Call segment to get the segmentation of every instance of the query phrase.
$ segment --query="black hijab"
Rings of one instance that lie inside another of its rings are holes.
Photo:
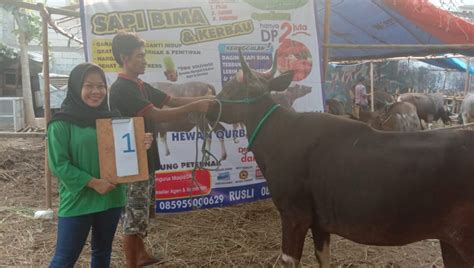
[[[104,71],[98,65],[91,63],[81,63],[74,68],[71,72],[68,81],[68,87],[66,97],[61,106],[61,109],[52,118],[49,123],[56,121],[64,121],[72,123],[81,127],[95,127],[96,119],[105,118],[119,117],[120,113],[116,110],[110,111],[108,103],[108,98],[106,94],[104,101],[98,107],[94,108],[90,107],[82,100],[81,95],[82,88],[86,75],[91,72],[96,72],[100,74],[105,84],[106,84],[106,79]]]

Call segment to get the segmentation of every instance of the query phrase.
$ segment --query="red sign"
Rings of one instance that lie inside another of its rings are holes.
[[[168,199],[181,198],[209,194],[211,190],[211,176],[209,170],[196,170],[195,180],[192,179],[192,170],[185,170],[187,171],[167,172],[156,172],[155,179],[156,199]]]

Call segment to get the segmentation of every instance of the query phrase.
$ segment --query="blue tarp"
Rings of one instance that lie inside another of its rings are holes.
[[[430,4],[425,1],[401,0],[331,0],[330,43],[335,44],[445,44],[465,44],[474,42],[474,25]],[[470,56],[474,55],[474,49],[443,49],[429,50],[417,48],[401,49],[340,49],[330,48],[330,60],[349,60],[383,58],[403,56],[421,56],[434,54],[459,53]],[[316,7],[319,37],[322,43],[325,10],[324,5],[325,0],[316,0]],[[447,21],[454,19],[461,21],[457,25],[443,24]]]
[[[448,58],[444,59],[438,59],[422,60],[422,61],[431,65],[432,65],[447,69],[454,69],[459,71],[466,72],[467,66],[467,64],[465,60],[457,58]],[[474,68],[471,63],[471,65],[469,69],[470,74],[474,74]]]

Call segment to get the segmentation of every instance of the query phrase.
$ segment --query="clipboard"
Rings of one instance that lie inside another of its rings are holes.
[[[108,180],[113,183],[128,183],[148,180],[149,176],[147,154],[145,145],[143,141],[145,136],[144,123],[143,117],[135,117],[131,118],[118,118],[96,119],[96,126],[98,147],[100,170],[100,177]],[[122,153],[135,154],[132,158],[127,159],[136,159],[137,169],[130,175],[119,176],[121,165],[130,163],[117,163],[117,159],[116,155],[118,155],[120,161]],[[129,124],[132,123],[132,135],[124,135],[120,143],[124,142],[128,149],[129,150],[122,151],[123,144],[115,144],[114,131],[114,123],[125,123]],[[134,136],[134,139],[129,138]],[[116,171],[119,167],[119,172]]]

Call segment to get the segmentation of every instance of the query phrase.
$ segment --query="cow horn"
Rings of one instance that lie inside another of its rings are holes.
[[[273,59],[272,65],[271,69],[262,73],[261,73],[264,78],[270,79],[274,77],[277,69],[277,65],[278,49],[275,52]]]
[[[241,64],[241,66],[243,73],[243,80],[247,82],[250,77],[252,76],[252,72],[250,68],[245,60],[241,49],[239,49],[239,56]]]

